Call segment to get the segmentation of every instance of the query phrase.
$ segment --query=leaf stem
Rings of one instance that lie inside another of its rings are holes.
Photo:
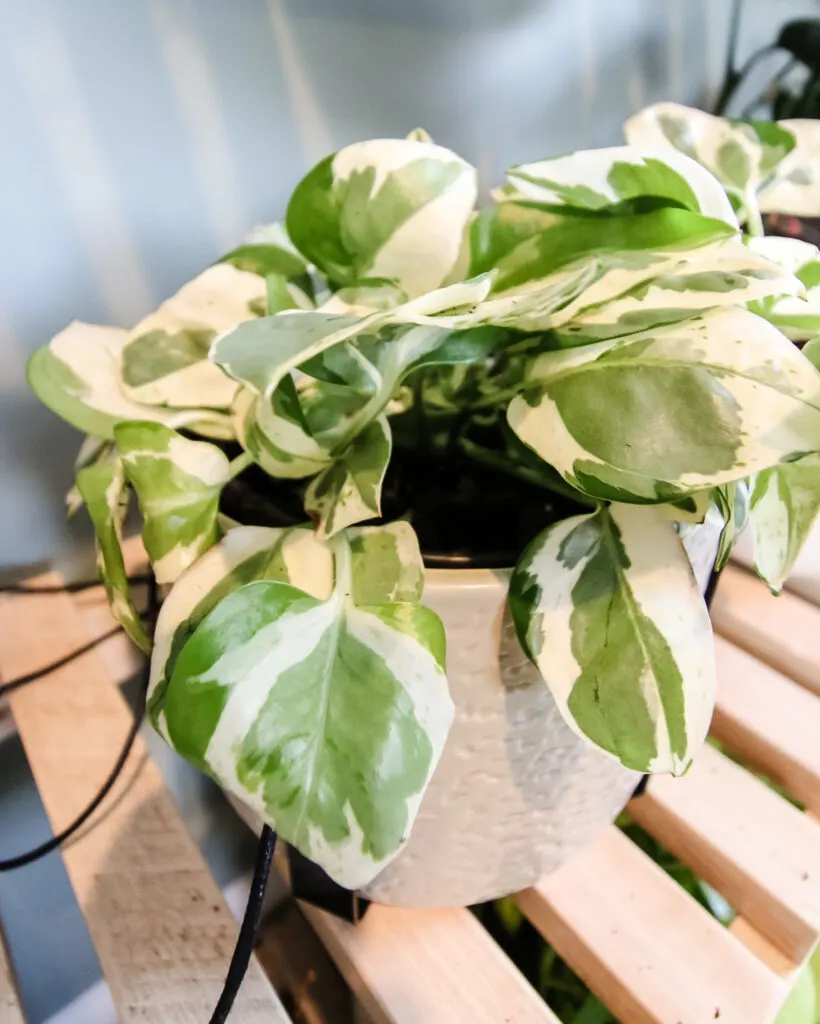
[[[747,215],[746,224],[746,229],[748,234],[753,237],[762,237],[765,235],[761,214],[755,200],[745,200],[744,207]]]
[[[349,542],[346,535],[342,532],[331,538],[330,543],[334,558],[334,570],[335,574],[334,585],[334,597],[338,596],[343,600],[349,598],[352,593],[352,562]]]
[[[230,462],[228,480],[232,480],[238,476],[254,462],[252,454],[248,451],[244,451]]]

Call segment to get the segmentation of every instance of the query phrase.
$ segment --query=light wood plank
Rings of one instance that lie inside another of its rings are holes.
[[[128,782],[112,794],[94,826],[63,852],[65,864],[122,1020],[171,1024],[199,1024],[210,1017],[223,982],[238,931],[216,884],[184,826],[157,769],[138,738],[129,765]],[[11,694],[12,711],[54,831],[64,828],[90,800],[116,760],[132,718],[118,690],[111,683],[97,653],[92,651],[54,674]],[[78,647],[88,639],[86,629],[70,596],[59,594],[20,598],[0,597],[0,673],[11,679]],[[233,1011],[236,1019],[250,1024],[288,1021],[280,1002],[255,960]],[[33,582],[59,582],[52,575]]]
[[[685,777],[658,776],[652,779],[644,795],[629,804],[629,813],[698,875],[722,893],[730,904],[792,960],[799,962],[808,954],[820,934],[820,829],[764,783],[711,747],[703,748]]]
[[[451,1024],[464,1021],[476,1024],[559,1024],[555,1016],[467,909],[414,910],[373,905],[356,927],[303,903],[302,908],[336,962],[348,984],[376,1024]]]
[[[718,633],[796,682],[816,693],[820,693],[820,608],[793,594],[785,591],[776,597],[771,594],[763,581],[743,570],[729,565],[722,573],[711,608],[712,621]]]
[[[0,928],[0,1024],[25,1024],[25,1020],[17,991],[2,932]]]
[[[787,992],[787,986],[770,971],[616,828],[612,827],[560,869],[515,898],[525,914],[619,1020],[635,1024],[705,1024],[719,1019],[720,1024],[771,1024]]]
[[[717,700],[711,730],[713,735],[741,757],[744,763],[778,782],[807,807],[820,810],[820,698],[727,641],[716,637],[718,685]]]

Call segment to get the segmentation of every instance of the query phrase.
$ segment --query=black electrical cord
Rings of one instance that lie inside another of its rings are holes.
[[[0,872],[10,871],[31,864],[55,850],[79,830],[97,809],[109,793],[116,782],[127,760],[145,715],[145,688],[143,688],[140,704],[114,767],[93,799],[75,820],[62,831],[37,847],[23,854],[0,861]]]
[[[56,585],[31,586],[24,584],[0,584],[0,593],[7,593],[17,595],[27,595],[69,593],[77,593],[103,585],[102,580],[96,579]],[[133,584],[150,584],[152,578],[149,573],[128,577],[128,583]]]
[[[48,665],[5,683],[0,683],[0,698],[61,668],[93,649],[106,640],[118,634],[122,630],[122,626],[117,626],[77,649]]]
[[[0,861],[0,872],[11,871],[35,862],[58,848],[81,828],[102,803],[115,784],[127,760],[145,716],[150,663],[144,667],[138,707],[135,711],[134,720],[115,764],[111,771],[93,799],[71,824],[47,841],[23,854]],[[158,610],[158,597],[156,585],[152,578],[149,582],[149,604],[147,614],[150,620],[154,620]],[[6,688],[24,685],[23,681],[15,680],[5,685]],[[66,662],[77,656],[81,651],[76,651],[61,662]],[[88,649],[106,637],[101,637],[82,650]],[[33,677],[38,678],[42,671]]]
[[[208,1024],[224,1024],[232,1008],[248,967],[253,950],[255,938],[261,916],[263,901],[277,838],[276,834],[267,824],[262,830],[258,847],[254,871],[245,912],[231,961],[219,999]]]

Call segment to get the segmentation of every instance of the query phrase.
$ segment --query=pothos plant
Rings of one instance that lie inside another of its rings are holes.
[[[757,184],[722,173],[728,159],[684,142],[649,113],[629,126],[632,145],[570,154],[512,168],[491,202],[476,212],[476,171],[423,134],[354,144],[323,160],[295,187],[284,224],[258,231],[130,331],[74,323],[31,358],[28,379],[41,401],[89,435],[80,452],[71,506],[85,502],[98,534],[100,566],[115,617],[146,652],[151,645],[128,590],[119,538],[130,491],[140,503],[144,542],[158,581],[169,586],[153,639],[149,707],[150,720],[172,747],[253,808],[288,841],[351,889],[370,881],[404,844],[454,716],[445,675],[445,635],[439,618],[423,604],[424,567],[412,515],[381,519],[383,483],[391,458],[400,472],[409,453],[431,469],[455,447],[468,475],[486,465],[568,502],[573,514],[538,520],[510,576],[509,603],[520,640],[574,732],[639,772],[684,772],[707,731],[713,703],[714,669],[709,619],[680,535],[709,515],[722,519],[721,561],[730,551],[745,480],[753,480],[752,514],[765,548],[781,550],[780,519],[762,512],[820,448],[820,372],[786,335],[793,317],[814,316],[792,262],[745,239],[737,216],[756,227],[755,202],[781,154],[791,169],[781,185],[805,207],[820,208],[811,146],[804,164],[802,127],[720,127],[741,152],[758,145]],[[276,495],[299,495],[304,522],[252,526],[223,515],[219,500],[241,475]],[[791,529],[804,507],[783,498],[778,511]]]

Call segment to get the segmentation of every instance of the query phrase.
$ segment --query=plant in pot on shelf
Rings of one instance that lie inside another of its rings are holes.
[[[707,733],[714,696],[713,640],[702,594],[715,559],[726,559],[736,527],[738,481],[820,449],[820,373],[777,327],[746,306],[805,290],[790,271],[744,243],[732,204],[717,179],[687,155],[629,146],[583,152],[513,168],[491,204],[476,212],[476,173],[466,162],[417,131],[409,138],[355,144],[320,162],[294,189],[284,228],[262,229],[130,331],[73,324],[30,360],[30,384],[44,403],[91,436],[81,450],[72,504],[85,503],[98,532],[100,564],[115,615],[142,648],[150,648],[127,588],[119,537],[130,490],[137,493],[148,557],[167,592],[153,639],[149,717],[170,745],[341,884],[386,903],[467,904],[526,887],[613,820],[643,772],[685,772]]]

